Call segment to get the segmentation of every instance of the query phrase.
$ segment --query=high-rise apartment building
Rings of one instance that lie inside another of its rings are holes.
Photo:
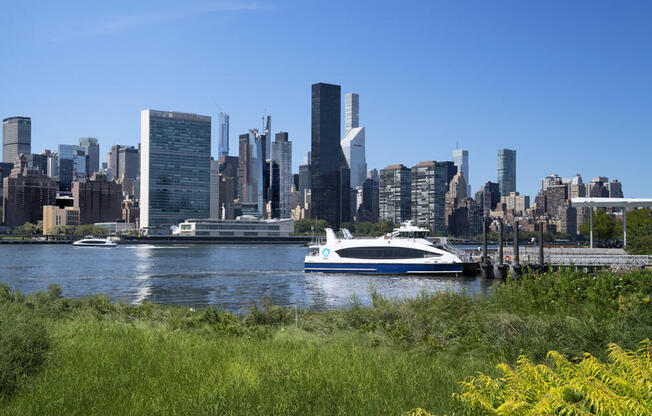
[[[219,128],[218,157],[229,156],[229,115],[222,112],[220,112],[218,116]]]
[[[57,188],[57,182],[36,170],[32,170],[28,168],[26,156],[22,154],[14,161],[13,168],[9,176],[3,179],[2,200],[2,222],[8,226],[20,226],[27,222],[36,223],[43,218],[43,206],[55,204]]]
[[[149,110],[142,110],[141,115],[141,184],[140,219],[142,228],[151,228],[158,227],[159,231],[167,233],[171,225],[176,225],[190,218],[206,218],[210,216],[210,163],[211,141],[211,120],[210,116],[176,112]]]
[[[211,158],[210,165],[210,218],[217,219],[221,218],[219,199],[219,161],[215,160]]]
[[[530,208],[530,197],[526,195],[521,195],[517,192],[513,192],[506,196],[501,196],[500,202],[505,204],[507,210],[513,210],[525,214],[526,210]]]
[[[366,163],[365,134],[365,127],[359,127],[359,99],[358,94],[352,94],[346,94],[346,131],[345,135],[341,142],[341,146],[348,166],[350,171],[350,188],[358,187],[366,178],[366,173],[367,167]]]
[[[358,187],[358,205],[356,215],[356,222],[377,222],[379,217],[379,180],[377,179],[368,178],[363,181],[361,186]]]
[[[471,196],[471,186],[469,180],[469,165],[468,150],[456,149],[452,151],[453,162],[456,167],[458,172],[461,172],[464,178],[466,185],[466,194]]]
[[[20,154],[31,155],[31,118],[27,117],[11,117],[3,120],[3,157],[2,161],[5,163],[14,163]]]
[[[446,193],[448,190],[449,184],[456,172],[456,168],[452,162],[444,162],[426,161],[415,165],[412,169],[412,181],[411,192],[412,208],[411,212],[412,216],[412,220],[419,224],[427,224],[435,234],[446,234]]]
[[[275,140],[272,144],[272,161],[278,165],[279,175],[279,218],[290,218],[292,208],[290,204],[290,200],[292,185],[292,142],[288,140],[288,132],[280,132],[275,135]]]
[[[499,149],[497,155],[498,168],[497,169],[497,178],[499,186],[500,195],[507,195],[512,192],[516,192],[516,151],[508,149]]]
[[[79,139],[79,146],[83,147],[88,158],[86,167],[88,178],[94,173],[99,171],[100,167],[100,162],[99,158],[100,152],[98,140],[97,138],[89,137],[84,137]]]
[[[108,181],[105,174],[94,173],[91,178],[83,181],[74,181],[72,184],[73,201],[73,206],[79,209],[79,218],[80,224],[90,224],[98,222],[113,221],[122,219],[122,185],[112,181]]]
[[[408,168],[401,164],[397,164],[388,166],[380,171],[379,194],[379,216],[381,221],[388,221],[397,224],[411,219],[412,201],[411,197],[412,171]]]
[[[339,229],[341,223],[350,221],[350,173],[347,162],[340,144],[341,124],[341,86],[322,83],[312,84],[311,141],[311,172],[312,178],[311,201],[311,218],[326,220],[335,230]]]

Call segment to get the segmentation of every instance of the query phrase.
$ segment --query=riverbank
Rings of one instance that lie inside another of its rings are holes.
[[[113,302],[101,295],[79,299],[62,298],[58,287],[26,296],[0,287],[0,335],[4,349],[12,340],[18,351],[13,357],[26,357],[25,363],[38,363],[22,373],[19,367],[12,390],[4,383],[8,397],[0,401],[0,414],[396,414],[418,407],[437,414],[465,414],[461,405],[451,395],[461,390],[458,382],[479,371],[496,375],[495,365],[501,362],[515,363],[521,353],[536,362],[545,362],[548,350],[556,350],[576,360],[586,351],[604,360],[608,343],[614,342],[627,349],[636,349],[640,341],[652,334],[652,273],[642,271],[625,274],[590,274],[563,272],[524,277],[521,281],[495,285],[488,296],[446,293],[421,295],[404,301],[392,301],[372,292],[372,304],[367,307],[352,298],[349,308],[322,312],[273,306],[267,299],[243,314],[236,315],[211,308],[198,310],[147,303],[137,306]],[[20,346],[46,345],[39,357],[28,355],[40,350]],[[10,338],[16,327],[26,328],[17,339]]]

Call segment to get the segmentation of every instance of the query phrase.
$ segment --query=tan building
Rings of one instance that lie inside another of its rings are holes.
[[[505,204],[507,210],[511,210],[522,213],[525,213],[528,208],[530,208],[530,197],[526,195],[521,195],[517,192],[510,192],[510,194],[506,196],[501,196],[501,203]]]
[[[70,207],[60,208],[56,206],[47,205],[43,207],[43,235],[52,235],[55,227],[58,226],[63,226],[80,225],[80,212],[79,208]]]

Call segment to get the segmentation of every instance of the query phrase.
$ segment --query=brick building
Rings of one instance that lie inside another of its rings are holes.
[[[2,196],[2,205],[3,209],[2,216],[3,223],[8,226],[20,226],[27,222],[35,223],[43,219],[43,206],[55,204],[58,187],[57,182],[36,170],[32,170],[28,168],[27,158],[21,154],[17,159],[9,176],[3,179]]]
[[[121,207],[122,199],[122,185],[112,181],[107,181],[106,175],[95,173],[90,179],[82,182],[73,182],[72,189],[74,202],[73,206],[80,209],[80,224],[90,224],[98,222],[114,221],[122,219],[122,211]]]

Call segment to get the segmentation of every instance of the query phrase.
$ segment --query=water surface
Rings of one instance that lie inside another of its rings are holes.
[[[371,287],[385,296],[396,298],[414,297],[421,292],[454,291],[483,292],[490,283],[480,278],[407,276],[368,276],[349,274],[303,273],[303,261],[307,247],[288,245],[209,245],[205,244],[173,245],[121,245],[116,248],[76,247],[69,245],[0,245],[0,281],[27,293],[45,289],[51,282],[62,286],[64,297],[79,297],[96,293],[108,294],[113,300],[140,303],[147,300],[158,303],[204,306],[211,305],[234,311],[244,311],[267,295],[278,305],[307,307],[317,309],[341,308],[349,305],[354,295],[365,304],[370,302]]]

